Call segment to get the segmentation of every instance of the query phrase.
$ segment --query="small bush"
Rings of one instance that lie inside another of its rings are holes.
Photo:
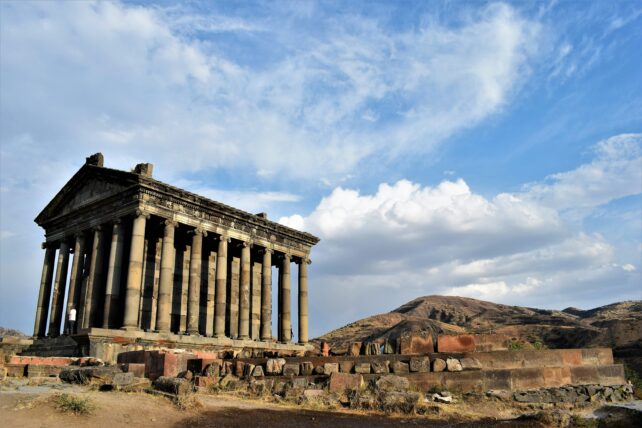
[[[60,411],[66,413],[72,413],[76,415],[89,415],[94,410],[94,406],[89,398],[84,398],[64,393],[53,397],[52,400],[55,407]]]
[[[535,341],[533,344],[534,349],[536,350],[540,350],[545,349],[545,345],[540,341]]]
[[[203,405],[196,395],[189,393],[191,394],[179,395],[174,399],[174,403],[179,410],[185,410],[183,411],[195,409],[203,407]]]
[[[523,345],[520,341],[516,340],[510,340],[507,345],[508,350],[513,350],[511,351],[517,350],[521,350],[523,349]]]

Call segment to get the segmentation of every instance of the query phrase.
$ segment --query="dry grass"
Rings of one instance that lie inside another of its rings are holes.
[[[176,396],[173,401],[176,407],[180,410],[185,411],[199,409],[203,407],[202,403],[195,394],[191,393],[191,394],[180,395]]]
[[[64,393],[62,394],[57,394],[51,397],[51,402],[56,409],[64,413],[71,413],[75,415],[88,415],[92,413],[95,408],[95,406],[89,398],[84,398],[74,395]]]

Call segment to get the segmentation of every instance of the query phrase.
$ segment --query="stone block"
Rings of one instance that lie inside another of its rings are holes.
[[[326,375],[330,375],[333,373],[338,373],[339,371],[339,364],[337,363],[324,363],[323,366],[323,373]]]
[[[389,361],[385,360],[378,360],[376,361],[372,361],[371,364],[372,372],[376,374],[382,374],[389,373]]]
[[[219,380],[218,377],[198,376],[197,375],[194,379],[194,383],[196,387],[201,388],[207,388],[218,383]]]
[[[595,384],[600,384],[600,379],[599,375],[598,368],[594,366],[576,366],[570,368],[571,372],[571,377],[574,385]]]
[[[351,373],[354,366],[354,362],[352,361],[341,361],[339,364],[340,372],[343,373]]]
[[[383,354],[393,354],[396,352],[395,351],[394,347],[389,339],[385,339],[383,346]]]
[[[447,358],[446,363],[446,365],[447,371],[451,372],[455,372],[462,371],[463,369],[461,364],[459,360],[454,358]]]
[[[308,399],[313,399],[322,397],[326,395],[326,391],[321,389],[305,389],[303,393],[304,397]]]
[[[562,356],[563,364],[566,366],[577,366],[582,365],[583,360],[582,355],[582,349],[564,349],[559,351]]]
[[[569,367],[542,367],[542,372],[545,384],[545,387],[558,387],[572,384],[571,372]]]
[[[439,353],[448,352],[475,352],[475,342],[474,335],[466,334],[461,335],[439,335],[437,341],[437,348]]]
[[[256,366],[254,364],[248,363],[247,363],[244,368],[243,375],[244,378],[248,378],[252,376],[253,373]]]
[[[404,335],[399,338],[399,353],[405,355],[420,355],[434,352],[434,346],[431,332],[418,332]]]
[[[20,378],[26,376],[27,372],[27,365],[25,364],[5,364],[5,367],[7,371],[7,376],[10,377],[18,377]]]
[[[484,391],[483,372],[481,371],[471,371],[467,372],[444,372],[444,385],[448,391],[467,392],[475,392],[479,393]]]
[[[6,379],[7,375],[7,368],[5,367],[0,367],[0,381]]]
[[[545,383],[542,368],[524,368],[526,369],[513,370],[511,373],[512,388],[515,390],[524,390],[541,388]]]
[[[186,368],[194,373],[203,373],[205,368],[213,363],[219,363],[220,365],[220,360],[216,358],[204,358],[200,357],[189,360]]]
[[[320,366],[315,366],[314,370],[314,374],[319,375],[323,375],[324,373],[324,369],[323,365],[318,365]]]
[[[301,375],[303,375],[307,376],[312,375],[313,371],[314,371],[314,367],[313,363],[309,362],[302,362],[301,365]]]
[[[407,363],[399,361],[393,361],[390,365],[390,366],[392,373],[398,374],[403,373],[409,373],[410,371],[409,367],[409,363]]]
[[[210,377],[217,377],[217,379],[220,375],[221,370],[221,366],[219,362],[213,362],[204,367],[206,368],[204,368],[201,372],[203,376]]]
[[[298,378],[293,378],[291,381],[292,387],[298,389],[306,388],[308,385],[308,380],[304,377],[296,377]]]
[[[267,360],[266,367],[266,371],[268,375],[281,375],[283,371],[283,367],[286,363],[285,359],[281,358],[272,358]]]
[[[350,389],[360,389],[363,384],[363,376],[359,374],[349,374],[336,372],[332,372],[330,376],[329,385],[328,387],[330,392],[342,393]]]
[[[356,363],[354,367],[354,369],[355,373],[360,374],[369,374],[371,371],[371,367],[370,363],[366,362],[361,362],[363,363]]]
[[[409,368],[410,372],[430,372],[430,361],[429,357],[411,357],[409,364]]]
[[[483,379],[484,390],[488,391],[493,390],[512,390],[511,371],[509,370],[491,370],[489,371],[482,371]]]
[[[140,363],[126,363],[122,364],[119,364],[119,366],[123,372],[129,372],[133,373],[135,377],[142,378],[146,377],[145,376],[145,365]]]
[[[182,352],[154,351],[144,351],[145,363],[145,376],[153,381],[161,376],[172,377],[176,377],[178,374],[187,370],[188,361],[195,358],[194,354]]]
[[[467,358],[462,358],[459,360],[462,368],[462,370],[466,371],[467,370],[479,370],[483,369],[481,364],[477,359],[473,358],[465,357]]]
[[[597,369],[598,369],[599,383],[603,385],[618,385],[625,384],[626,380],[624,372],[624,366],[620,364],[615,365],[606,365],[598,366]]]
[[[262,366],[261,365],[257,365],[254,367],[254,371],[252,372],[252,376],[255,377],[263,377],[264,375],[264,371]]]
[[[233,374],[234,363],[230,361],[224,361],[221,372],[221,375],[224,376],[228,374]]]
[[[117,357],[117,361],[119,364],[136,363],[141,364],[145,364],[146,360],[146,352],[150,351],[138,350],[136,351],[121,352]]]
[[[234,374],[239,378],[244,376],[246,363],[245,362],[236,360],[234,363]]]
[[[385,391],[404,391],[408,389],[410,385],[409,380],[405,377],[398,376],[392,375],[383,376],[376,381],[376,386],[378,390]]]
[[[446,361],[440,358],[436,358],[436,359],[432,361],[432,371],[435,372],[442,372],[446,369],[447,365],[446,366]]]
[[[113,385],[118,388],[121,387],[129,385],[134,381],[135,377],[133,373],[131,372],[128,372],[124,373],[119,373],[115,374],[111,383]]]
[[[300,372],[300,367],[299,363],[285,363],[283,367],[283,376],[298,376]]]
[[[351,356],[359,356],[361,353],[362,343],[360,342],[354,342],[349,345],[348,350],[348,355]]]
[[[58,376],[62,370],[68,368],[68,366],[54,366],[50,365],[29,364],[27,367],[27,378],[42,377],[58,377]]]

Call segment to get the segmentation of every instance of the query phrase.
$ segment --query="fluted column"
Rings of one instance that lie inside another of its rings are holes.
[[[191,335],[199,335],[199,321],[200,299],[201,277],[202,255],[202,244],[203,236],[208,234],[200,229],[194,229],[191,246],[189,283],[188,284],[188,297],[187,320],[187,332]]]
[[[263,254],[262,273],[262,283],[261,314],[261,340],[266,341],[272,340],[272,327],[271,323],[272,311],[272,264],[271,260],[272,250],[268,249],[265,249]]]
[[[308,292],[307,269],[308,264],[310,264],[310,260],[304,257],[299,264],[298,279],[298,333],[299,343],[304,344],[308,342]]]
[[[55,337],[60,335],[61,322],[62,318],[64,302],[64,297],[66,288],[69,254],[69,244],[64,240],[60,243],[57,266],[55,276],[53,292],[51,302],[51,311],[48,336]]]
[[[124,248],[124,228],[120,220],[116,220],[113,225],[108,265],[103,318],[103,328],[107,328],[114,327],[115,317],[118,310],[118,303],[120,295],[121,281],[122,263]]]
[[[83,277],[83,272],[85,252],[85,237],[84,233],[79,233],[76,237],[75,241],[72,266],[70,275],[68,295],[67,298],[67,307],[65,315],[65,331],[68,331],[68,315],[72,307],[75,308],[78,314],[78,303]]]
[[[220,338],[225,337],[226,296],[227,278],[227,250],[228,238],[225,236],[221,236],[218,243],[215,288],[215,321],[214,336]]]
[[[99,287],[103,273],[103,231],[101,226],[94,227],[94,237],[92,245],[92,249],[90,259],[89,272],[84,299],[84,304],[81,323],[80,327],[85,329],[94,327],[96,310],[99,303]]]
[[[174,277],[175,261],[175,253],[174,240],[175,230],[177,223],[166,219],[164,226],[164,232],[162,244],[161,267],[159,283],[159,295],[156,327],[158,331],[167,333],[170,331],[171,313],[171,300]]]
[[[51,290],[56,251],[56,248],[51,246],[49,243],[44,243],[42,248],[46,250],[43,265],[36,313],[34,329],[34,336],[39,337],[44,337],[46,333],[48,313],[49,301]]]
[[[292,338],[291,319],[291,282],[290,267],[291,257],[288,253],[283,256],[280,272],[281,280],[281,299],[282,303],[281,312],[281,337],[283,342],[290,342]]]
[[[239,335],[239,339],[249,339],[250,313],[250,246],[247,242],[243,242],[241,251],[240,272],[240,314]]]
[[[142,279],[144,248],[146,221],[150,216],[137,209],[133,223],[128,270],[125,300],[125,307],[123,329],[128,330],[132,330],[137,329],[139,312],[140,294]]]

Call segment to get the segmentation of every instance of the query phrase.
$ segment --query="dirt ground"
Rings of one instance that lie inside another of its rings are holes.
[[[198,408],[189,410],[179,410],[168,398],[144,393],[101,392],[84,387],[59,385],[7,387],[0,389],[0,426],[33,428],[56,427],[74,428],[78,427],[107,428],[126,427],[130,428],[154,426],[159,428],[170,427],[218,427],[222,428],[243,427],[357,427],[362,428],[385,427],[440,427],[444,426],[459,427],[539,427],[543,425],[532,420],[497,421],[492,419],[472,420],[465,421],[452,416],[434,417],[392,417],[376,414],[367,414],[343,411],[325,411],[307,410],[258,401],[246,400],[229,396],[197,394],[197,399],[203,405]],[[88,398],[95,407],[90,415],[84,416],[62,413],[53,406],[52,397],[63,392]]]

